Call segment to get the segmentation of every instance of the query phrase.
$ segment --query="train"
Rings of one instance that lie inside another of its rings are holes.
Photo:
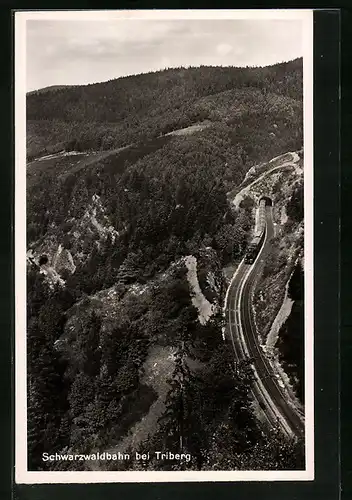
[[[245,257],[245,263],[249,264],[253,264],[259,252],[261,247],[264,240],[265,232],[265,227],[261,234],[253,237],[248,246],[248,248]]]
[[[245,257],[245,263],[249,264],[253,264],[260,250],[264,240],[265,235],[266,223],[266,210],[267,200],[264,198],[262,198],[259,203],[256,227],[255,232],[249,244]]]

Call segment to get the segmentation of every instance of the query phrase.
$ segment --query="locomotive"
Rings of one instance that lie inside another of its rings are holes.
[[[252,264],[255,260],[259,252],[265,237],[266,221],[266,199],[262,198],[259,203],[257,226],[253,237],[248,245],[248,249],[245,256],[245,263]]]

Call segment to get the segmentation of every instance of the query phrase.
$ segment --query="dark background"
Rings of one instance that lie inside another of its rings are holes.
[[[314,117],[315,145],[314,151],[315,259],[315,436],[316,478],[314,482],[212,483],[125,484],[88,485],[41,485],[35,486],[15,485],[13,481],[14,439],[14,394],[13,373],[14,323],[14,286],[13,277],[14,265],[13,242],[13,169],[14,153],[12,118],[12,31],[11,14],[9,6],[0,9],[1,61],[0,95],[1,113],[2,164],[0,190],[0,264],[1,268],[0,291],[1,342],[0,357],[1,404],[0,425],[2,431],[0,497],[22,499],[67,499],[81,497],[89,499],[103,499],[121,496],[130,498],[157,499],[166,498],[170,499],[202,497],[279,499],[315,499],[328,500],[338,498],[340,492],[339,453],[339,433],[342,429],[345,444],[342,449],[345,474],[344,498],[350,498],[347,481],[350,476],[351,456],[347,440],[350,430],[347,412],[350,403],[345,404],[341,430],[339,424],[339,355],[343,362],[343,374],[347,375],[348,355],[350,351],[348,329],[352,323],[348,307],[351,303],[347,294],[343,295],[341,303],[342,321],[341,352],[339,346],[339,208],[340,204],[339,135],[339,41],[340,19],[338,11],[315,11],[314,37],[315,43],[314,55],[315,63]],[[345,167],[341,175],[342,184],[341,195],[345,196],[350,183],[347,177],[347,139],[342,156],[342,163]],[[125,8],[147,8],[140,2],[130,2]],[[342,291],[348,291],[347,274],[342,273]],[[349,397],[349,385],[347,379],[342,387],[342,395]],[[345,62],[344,72],[348,71],[350,63],[346,51],[342,58]],[[64,8],[94,8],[87,3]],[[184,6],[180,4],[176,8],[198,8],[197,4]],[[341,263],[347,263],[348,253],[343,252]],[[349,116],[347,112],[343,115],[343,124],[347,125]],[[36,8],[48,9],[49,5],[43,3]],[[343,14],[343,24],[352,18]],[[343,90],[345,98],[349,92],[346,86]],[[147,7],[161,8],[160,4]],[[108,7],[121,8],[121,4]],[[257,9],[263,6],[251,5]],[[346,196],[342,201],[348,203]]]

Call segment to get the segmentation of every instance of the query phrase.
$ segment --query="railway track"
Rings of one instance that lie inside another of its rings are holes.
[[[266,206],[265,236],[260,251],[252,264],[247,263],[243,259],[231,282],[226,297],[225,311],[226,323],[226,332],[233,348],[235,360],[251,359],[254,373],[254,380],[252,390],[253,396],[262,409],[270,428],[280,428],[284,434],[290,437],[304,437],[304,419],[302,414],[287,398],[280,386],[271,365],[259,343],[252,307],[252,299],[256,278],[262,270],[267,256],[270,252],[270,241],[274,233],[272,217],[272,206]]]

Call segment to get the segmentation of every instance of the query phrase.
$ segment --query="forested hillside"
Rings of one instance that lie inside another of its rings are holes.
[[[222,318],[221,309],[226,285],[221,268],[243,257],[254,221],[251,204],[242,203],[236,212],[231,206],[227,193],[240,185],[249,169],[278,155],[302,148],[302,60],[264,68],[182,68],[123,78],[104,83],[32,93],[27,97],[28,143],[27,191],[28,295],[28,361],[29,463],[32,470],[87,467],[85,463],[42,463],[42,452],[68,451],[89,452],[114,448],[127,452],[139,449],[179,449],[192,454],[192,462],[181,466],[188,469],[237,468],[291,469],[304,467],[300,445],[284,442],[279,434],[268,440],[253,414],[250,392],[252,374],[246,363],[235,373],[228,349],[221,336]],[[179,135],[159,136],[200,122],[205,128]],[[152,468],[180,468],[180,463],[151,463]],[[108,465],[113,469],[138,467],[133,463]],[[47,158],[43,156],[62,150],[67,152]]]
[[[158,72],[122,78],[103,83],[65,88],[53,88],[48,92],[31,92],[27,99],[27,132],[28,156],[32,157],[64,149],[69,150],[110,149],[145,140],[208,119],[214,122],[223,121],[230,124],[242,124],[241,116],[250,114],[252,121],[265,114],[268,120],[273,119],[278,126],[290,125],[292,133],[296,133],[300,118],[302,94],[302,59],[263,68],[212,67],[169,69]]]

